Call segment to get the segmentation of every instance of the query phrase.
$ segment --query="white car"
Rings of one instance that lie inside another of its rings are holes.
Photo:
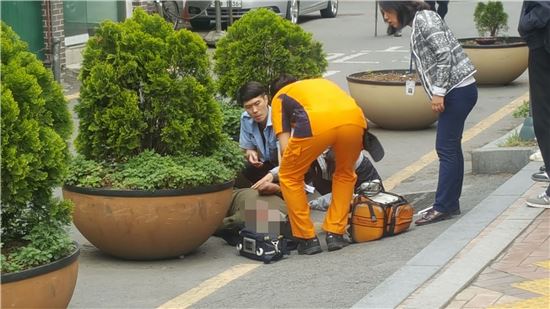
[[[279,15],[289,20],[293,23],[297,23],[300,15],[320,11],[321,16],[325,18],[331,18],[336,17],[338,9],[338,0],[291,0],[285,1],[255,0],[221,0],[221,19],[223,24],[229,22],[229,7],[231,4],[232,15],[233,19],[237,19],[243,16],[244,14],[252,9],[261,8],[269,8]],[[186,5],[188,10],[191,26],[196,29],[209,29],[215,22],[215,10],[214,1],[187,0]]]

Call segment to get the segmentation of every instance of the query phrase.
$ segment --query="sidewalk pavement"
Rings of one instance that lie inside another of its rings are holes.
[[[544,210],[518,237],[511,245],[477,276],[478,277],[450,301],[447,308],[550,308],[550,210]],[[511,214],[503,214],[493,223],[500,224]],[[512,207],[525,207],[524,198],[517,201]],[[541,186],[535,186],[536,191],[530,190],[531,193],[540,193]]]
[[[396,272],[354,305],[355,308],[550,308],[550,210],[527,207],[525,203],[526,198],[541,193],[546,187],[547,183],[533,183],[529,176],[538,170],[542,162],[531,162],[474,208],[463,216]]]

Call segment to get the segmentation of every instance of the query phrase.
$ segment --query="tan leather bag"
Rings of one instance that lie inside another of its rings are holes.
[[[355,242],[364,242],[379,239],[385,236],[389,236],[401,233],[405,231],[409,228],[412,221],[414,210],[410,204],[401,196],[387,192],[381,192],[374,196],[359,195],[354,198],[352,206],[349,231],[351,238]]]

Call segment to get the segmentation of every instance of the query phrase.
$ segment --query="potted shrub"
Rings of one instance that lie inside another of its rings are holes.
[[[496,41],[496,37],[499,32],[508,30],[507,22],[508,16],[504,11],[502,3],[499,1],[489,1],[488,3],[480,2],[477,4],[474,12],[474,20],[476,28],[481,37],[474,40],[479,44],[482,45],[494,44]],[[489,37],[485,35],[489,33]]]
[[[475,8],[474,17],[474,21],[480,37],[476,38],[467,38],[459,40],[462,46],[472,61],[477,70],[475,77],[479,84],[506,84],[510,83],[518,77],[526,70],[528,63],[528,49],[526,44],[520,37],[506,37],[498,36],[500,32],[508,30],[507,23],[508,17],[503,8],[502,2],[498,1],[488,1],[487,3],[479,2]]]
[[[239,147],[222,131],[222,115],[219,104],[215,100],[213,83],[209,75],[209,62],[205,44],[199,36],[187,30],[176,31],[158,15],[149,16],[142,9],[137,9],[130,18],[121,23],[105,21],[89,41],[83,53],[83,63],[79,78],[82,82],[80,100],[75,109],[81,122],[75,144],[79,156],[73,160],[63,191],[64,197],[75,202],[74,222],[79,231],[95,246],[108,254],[127,259],[156,259],[180,256],[191,252],[207,240],[220,224],[228,209],[231,197],[233,179],[244,162]]]
[[[299,26],[291,23],[270,10],[264,8],[249,11],[229,28],[226,34],[217,44],[214,56],[215,62],[214,72],[218,77],[218,84],[220,95],[235,99],[238,89],[246,82],[254,80],[267,85],[282,73],[290,74],[300,78],[320,77],[328,65],[320,42],[313,40],[311,33],[307,33]]]
[[[67,229],[71,219],[72,204],[67,201],[60,201],[53,198],[52,189],[62,183],[67,167],[69,156],[67,142],[72,130],[71,118],[60,85],[54,81],[53,76],[19,38],[11,28],[2,22],[1,27],[1,130],[2,134],[1,177],[1,279],[1,308],[36,308],[67,307],[72,296],[77,279],[79,247],[69,239]]]
[[[423,88],[417,75],[414,71],[404,70],[380,70],[376,71],[360,72],[347,76],[347,80],[350,93],[362,109],[369,121],[374,123],[381,128],[395,130],[409,130],[424,129],[430,127],[437,119],[438,115],[432,111],[429,103],[429,99]],[[408,80],[415,80],[415,86],[414,94],[408,96],[405,92],[405,85]]]

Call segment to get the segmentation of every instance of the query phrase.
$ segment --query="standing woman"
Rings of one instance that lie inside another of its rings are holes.
[[[437,13],[431,10],[425,2],[417,1],[380,1],[380,6],[385,22],[397,29],[401,29],[406,26],[412,26],[411,43],[412,56],[424,88],[430,98],[432,111],[439,113],[436,140],[436,150],[440,161],[438,183],[434,206],[423,214],[422,218],[416,221],[416,225],[424,225],[447,219],[460,213],[459,200],[462,188],[464,171],[464,162],[461,145],[462,134],[464,129],[465,120],[477,101],[477,87],[473,76],[476,71],[472,63],[446,24]]]

